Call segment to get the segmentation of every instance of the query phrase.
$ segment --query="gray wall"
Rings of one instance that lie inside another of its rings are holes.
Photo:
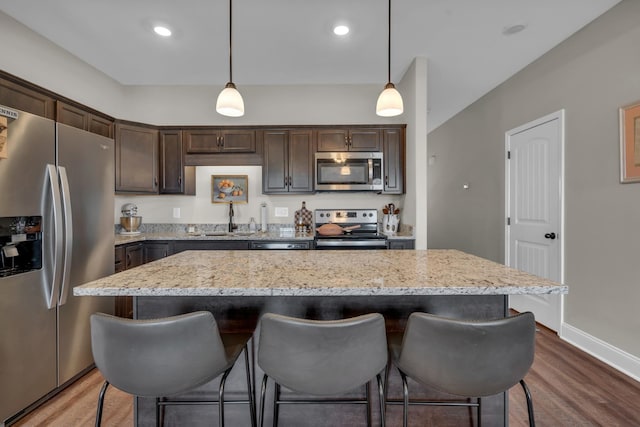
[[[640,318],[637,313],[640,300],[640,184],[619,184],[619,147],[618,108],[640,100],[640,0],[625,0],[444,124],[429,134],[428,156],[436,156],[428,171],[429,216],[428,243],[429,248],[457,248],[500,262],[504,261],[504,133],[512,128],[561,109],[566,109],[565,184],[565,278],[570,290],[565,303],[565,323],[640,358]],[[463,182],[470,182],[469,190],[463,190]]]

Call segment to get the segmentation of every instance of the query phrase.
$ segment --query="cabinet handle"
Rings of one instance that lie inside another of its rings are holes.
[[[345,136],[345,144],[348,148],[349,144],[349,140],[347,136]]]
[[[292,186],[292,177],[290,176],[289,175],[288,180],[289,186]]]
[[[387,176],[385,176],[385,185],[388,186],[389,184],[389,177]]]
[[[154,187],[157,187],[158,185],[158,179],[156,176],[154,179]]]
[[[220,138],[222,137],[218,136],[216,138],[216,146],[219,147],[220,147]]]
[[[223,148],[224,146],[224,136],[221,136],[220,139],[220,147]]]
[[[181,185],[182,183],[182,176],[179,176],[178,179],[178,184]]]
[[[129,267],[131,263],[131,258],[130,254],[128,254],[126,255],[127,259],[126,266]]]

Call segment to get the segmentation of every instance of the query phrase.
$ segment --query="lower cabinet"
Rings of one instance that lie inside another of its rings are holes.
[[[388,243],[388,249],[415,249],[415,241],[413,240],[389,240]]]
[[[173,254],[172,242],[144,242],[144,263],[148,263],[168,256]]]
[[[114,269],[115,273],[141,265],[144,263],[144,244],[140,242],[115,246],[115,264]],[[120,317],[131,318],[133,317],[133,309],[132,298],[130,297],[117,296],[115,299],[115,315]]]

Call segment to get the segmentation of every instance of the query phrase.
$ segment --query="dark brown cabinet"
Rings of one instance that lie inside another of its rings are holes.
[[[405,150],[404,127],[385,129],[382,131],[383,135],[384,171],[384,193],[391,194],[402,194],[404,191],[404,168]]]
[[[144,242],[144,263],[148,263],[159,259],[167,257],[172,254],[172,246],[171,242]]]
[[[415,240],[389,240],[388,243],[388,248],[390,249],[403,250],[414,249],[415,247]]]
[[[313,133],[311,129],[276,129],[263,131],[263,194],[292,193],[308,193],[313,192],[313,168],[314,148]]]
[[[157,194],[159,190],[158,166],[159,162],[158,151],[158,130],[153,128],[139,125],[120,123],[116,123],[115,148],[115,157],[116,192],[143,193]]]
[[[0,78],[0,104],[10,108],[16,109],[51,119],[55,119],[55,99],[34,89],[28,88],[23,85],[13,82],[4,78]]]
[[[144,262],[144,247],[143,243],[132,243],[130,244],[115,246],[115,273],[119,272],[142,265]],[[133,318],[133,312],[132,297],[118,296],[115,299],[115,315],[120,317]]]
[[[185,168],[184,161],[183,138],[183,131],[175,130],[164,130],[159,133],[160,139],[159,161],[160,175],[159,194],[180,194],[195,195],[195,167],[191,166]]]
[[[372,128],[337,128],[333,129],[319,129],[317,132],[317,151],[323,152],[344,151],[365,151],[376,152],[381,150],[381,138],[380,129]]]
[[[60,101],[56,101],[56,121],[76,128],[85,130],[109,138],[113,138],[113,120],[106,118],[72,105]]]
[[[186,147],[186,153],[191,154],[233,153],[252,153],[256,152],[256,131],[252,129],[208,129],[190,130],[184,130],[184,136]]]

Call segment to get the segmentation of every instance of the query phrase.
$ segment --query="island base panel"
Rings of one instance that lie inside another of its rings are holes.
[[[508,316],[508,297],[503,295],[413,295],[409,296],[332,296],[328,297],[300,296],[266,297],[202,297],[196,296],[174,297],[134,297],[134,317],[140,319],[158,318],[200,310],[213,312],[221,332],[250,332],[255,330],[261,313],[272,312],[304,318],[323,320],[339,319],[372,312],[380,312],[385,316],[387,331],[394,332],[403,330],[409,315],[416,310],[451,317],[467,319],[488,319]],[[324,405],[283,405],[280,410],[280,426],[295,425],[300,427],[339,426],[366,426],[365,405],[337,405],[331,408]],[[451,425],[475,425],[476,409],[464,408],[411,406],[410,419],[414,425],[438,425],[445,421]],[[170,406],[165,411],[165,425],[209,425],[217,419],[218,407],[207,406]],[[508,424],[508,394],[504,393],[483,399],[482,426],[503,426]],[[226,399],[246,399],[243,357],[241,357],[227,380]],[[137,426],[155,426],[154,399],[136,398],[134,416]],[[227,425],[250,426],[246,404],[225,405],[225,417]],[[410,380],[409,385],[411,397],[439,400],[458,400],[455,396],[445,395],[426,388]],[[184,396],[189,398],[214,399],[217,395],[217,379]],[[263,374],[255,362],[258,340],[256,333],[250,351],[253,368],[255,394],[258,399]],[[395,368],[390,371],[388,399],[401,399],[402,389],[400,378]],[[387,405],[387,426],[402,425],[402,405]],[[267,403],[265,413],[265,425],[271,425],[273,385],[270,381],[267,393]],[[374,424],[378,423],[376,392],[375,387],[371,389],[374,399],[372,416]],[[354,391],[354,396],[363,394],[365,389]]]

